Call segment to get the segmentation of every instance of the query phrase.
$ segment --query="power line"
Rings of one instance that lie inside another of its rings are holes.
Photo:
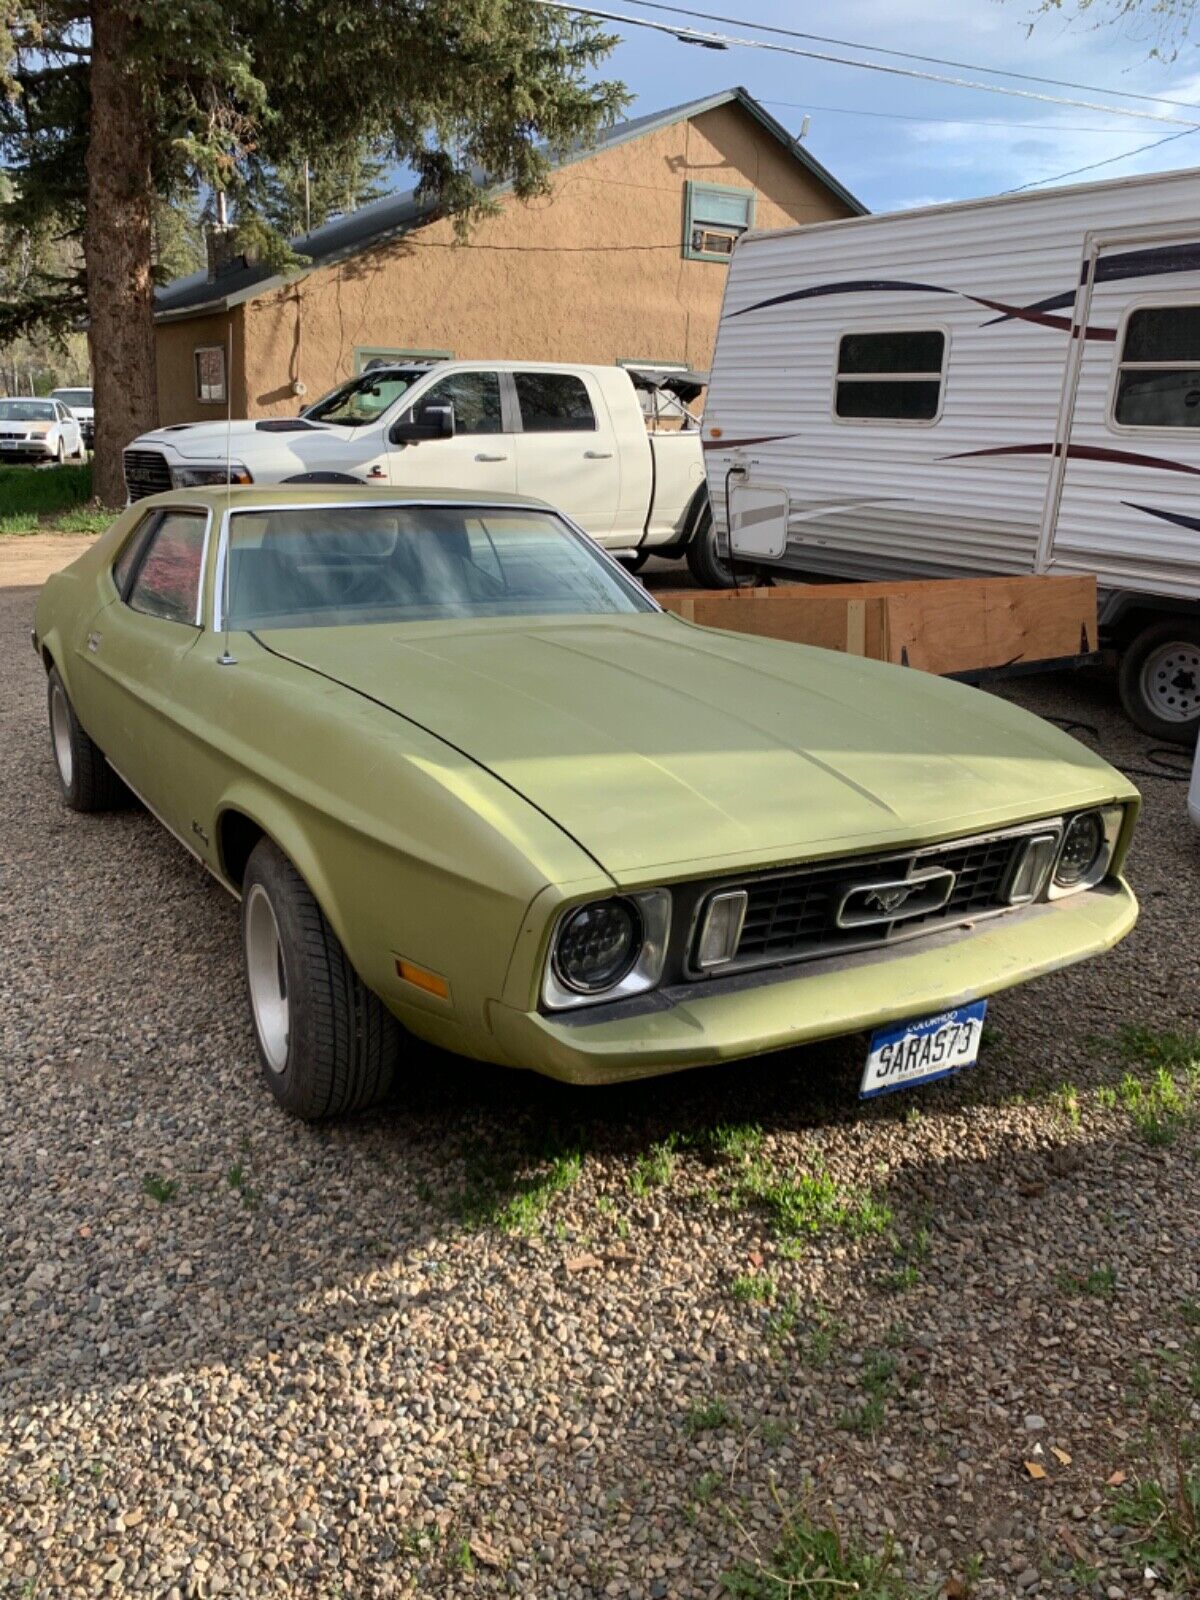
[[[1200,130],[1194,129],[1185,129],[1142,146],[1102,160],[1046,178],[1029,182],[1002,192],[1006,194],[1019,193],[1042,185],[1096,170],[1102,167],[1117,163],[1157,148]]]
[[[941,117],[818,105],[807,102],[792,102],[761,97],[761,104],[787,107],[808,112],[816,112],[862,116],[936,124],[976,126],[1010,129],[1048,129],[1060,132],[1082,132],[1125,136],[1125,128],[1104,128],[1092,125],[1066,125],[1056,122],[1043,122],[1020,119],[994,120],[954,117]]]
[[[534,0],[537,4],[559,11],[591,16],[666,34],[681,41],[721,48],[735,46],[756,49],[909,78],[1071,107],[1192,128],[1200,127],[1199,123],[1151,112],[1066,98],[1009,86],[956,78],[878,62],[863,61],[764,40],[703,32],[641,17],[600,9],[592,5],[573,3],[568,0]]]
[[[1116,96],[1172,106],[1186,103],[1155,96],[1026,73],[1013,70],[944,58],[807,32],[665,3],[661,0],[638,0],[648,9],[738,26],[751,27],[754,31],[855,49],[964,70],[979,71],[1030,82]]]

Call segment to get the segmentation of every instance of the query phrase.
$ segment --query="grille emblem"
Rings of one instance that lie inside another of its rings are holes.
[[[906,878],[852,885],[843,892],[836,916],[837,927],[845,929],[893,922],[938,911],[948,903],[956,881],[956,873],[946,868],[933,868]]]

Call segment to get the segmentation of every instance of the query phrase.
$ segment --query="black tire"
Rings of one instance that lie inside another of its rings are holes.
[[[731,566],[718,552],[716,531],[711,506],[706,504],[700,514],[692,537],[685,550],[686,563],[693,578],[703,587],[711,589],[730,589],[737,586],[738,581]]]
[[[1200,618],[1177,616],[1146,628],[1126,647],[1120,662],[1119,685],[1122,704],[1130,719],[1152,738],[1187,745],[1194,744],[1200,731]]]
[[[377,996],[363,984],[302,876],[273,842],[263,838],[250,855],[242,886],[242,945],[248,997],[263,1078],[282,1107],[304,1121],[318,1121],[366,1108],[385,1098],[391,1086],[404,1032]],[[268,923],[263,904],[274,921],[276,982],[283,1008],[282,1028],[272,1012]]]
[[[129,791],[106,761],[104,754],[81,726],[57,669],[52,667],[48,676],[47,708],[52,755],[62,797],[70,808],[79,812],[96,812],[116,808],[129,803]]]

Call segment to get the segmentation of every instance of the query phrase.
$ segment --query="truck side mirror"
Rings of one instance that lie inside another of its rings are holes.
[[[399,444],[414,443],[453,438],[455,434],[455,420],[453,407],[449,405],[430,405],[422,408],[414,417],[408,413],[394,424],[389,435],[391,442]]]

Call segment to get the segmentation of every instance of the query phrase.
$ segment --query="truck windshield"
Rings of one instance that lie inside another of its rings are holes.
[[[59,400],[69,407],[91,407],[93,403],[92,390],[84,388],[74,389],[54,389],[51,397]]]
[[[376,371],[368,371],[344,384],[319,400],[301,414],[306,418],[349,427],[358,427],[372,423],[397,401],[420,379],[428,375],[428,368],[403,369],[390,368]]]
[[[656,610],[640,585],[625,576],[584,537],[552,513],[516,507],[387,506],[335,503],[301,508],[240,512],[232,516],[226,584],[228,625],[237,630],[340,626],[456,618],[632,613]]]

